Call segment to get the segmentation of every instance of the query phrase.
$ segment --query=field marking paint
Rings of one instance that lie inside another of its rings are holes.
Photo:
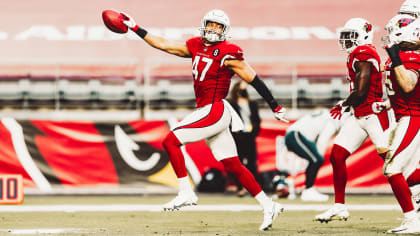
[[[7,230],[8,233],[13,234],[52,234],[69,233],[81,233],[84,232],[78,229],[73,229],[69,228],[63,229],[58,228],[54,229],[50,229],[46,228],[47,229],[13,229]]]
[[[9,206],[0,206],[0,212],[70,212],[68,213],[77,212],[133,212],[137,211],[150,212],[158,212],[162,211],[162,205],[131,204],[117,204],[115,205],[31,205]],[[231,211],[235,212],[244,211],[261,211],[262,209],[260,205],[230,204],[225,205],[221,204],[219,205],[201,205],[185,207],[180,210],[183,211]],[[332,205],[318,204],[283,204],[285,211],[324,211],[329,209]],[[346,205],[348,210],[379,211],[400,210],[399,205],[381,205],[373,204],[371,205]]]

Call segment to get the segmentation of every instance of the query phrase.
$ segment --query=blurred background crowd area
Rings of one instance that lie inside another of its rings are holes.
[[[135,33],[116,34],[106,29],[102,23],[101,12],[107,8],[128,13],[143,27],[152,33],[170,39],[181,41],[198,34],[202,17],[208,10],[216,8],[224,10],[231,19],[230,40],[242,47],[246,59],[268,85],[278,102],[294,111],[288,114],[290,119],[297,119],[301,115],[300,111],[320,107],[331,107],[335,102],[348,94],[345,65],[346,55],[338,49],[336,30],[352,17],[364,17],[374,25],[376,47],[380,47],[379,38],[386,32],[382,29],[390,17],[395,14],[401,3],[397,1],[367,1],[287,0],[281,1],[269,0],[261,2],[245,1],[164,1],[104,0],[61,2],[49,0],[43,0],[35,2],[17,1],[0,3],[2,11],[0,18],[4,23],[0,28],[0,115],[26,119],[63,119],[118,119],[159,119],[175,115],[178,119],[195,106],[190,63],[188,59],[177,58],[154,49],[144,43]],[[263,111],[261,116],[272,119],[264,110],[267,106],[251,87],[250,92],[251,98],[257,99]],[[105,111],[107,116],[97,116]]]

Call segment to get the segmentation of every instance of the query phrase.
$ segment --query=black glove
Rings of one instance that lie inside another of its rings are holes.
[[[402,65],[402,62],[399,54],[400,50],[400,49],[398,45],[399,44],[395,44],[390,47],[385,47],[386,50],[392,62],[392,68],[394,68],[400,65]]]

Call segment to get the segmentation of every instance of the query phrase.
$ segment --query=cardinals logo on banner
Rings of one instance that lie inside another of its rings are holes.
[[[112,187],[129,186],[133,187],[146,184],[157,184],[163,186],[177,186],[177,180],[170,164],[169,159],[162,145],[162,141],[169,130],[168,123],[164,121],[133,121],[125,123],[104,123],[65,121],[19,121],[9,118],[2,118],[0,125],[0,174],[22,174],[25,188],[32,188],[47,193],[57,189],[61,186],[74,187]],[[263,121],[260,134],[257,139],[258,159],[258,166],[259,172],[269,171],[286,168],[285,159],[294,166],[293,156],[283,147],[281,141],[288,124],[279,125],[277,121]],[[382,163],[376,154],[373,146],[369,140],[351,157],[354,161],[348,164],[349,174],[348,186],[358,188],[388,185],[381,171]],[[211,151],[203,141],[195,143],[188,144],[181,148],[185,158],[187,168],[194,184],[198,184],[205,173],[211,169],[219,169],[224,173],[224,167],[213,158]],[[330,164],[327,160],[322,167],[316,183],[322,187],[332,187],[332,169]],[[304,175],[299,171],[293,174],[297,186],[304,185]],[[369,169],[361,168],[368,163]],[[363,177],[367,181],[360,181]],[[328,156],[331,146],[327,151]]]

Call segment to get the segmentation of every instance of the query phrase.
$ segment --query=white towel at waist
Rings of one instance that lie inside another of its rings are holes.
[[[229,102],[223,99],[223,101],[226,107],[228,107],[229,110],[231,115],[231,124],[232,132],[236,132],[244,130],[244,125],[241,118],[240,117],[229,103]]]

